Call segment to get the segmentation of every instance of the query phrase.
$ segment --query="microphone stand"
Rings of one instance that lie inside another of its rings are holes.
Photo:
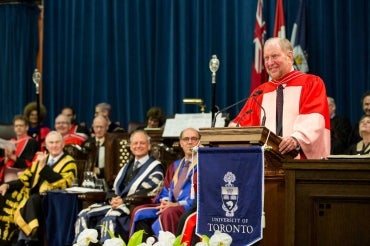
[[[262,90],[258,90],[254,92],[251,96],[246,98],[247,99],[251,98],[252,97],[257,104],[258,105],[263,109],[264,115],[264,119],[262,121],[263,126],[264,126],[266,118],[266,116],[264,108],[260,105],[256,99],[257,96],[263,93],[263,91]],[[253,111],[254,110],[250,109],[246,111],[239,119],[236,125],[236,127],[239,127],[240,125],[241,120],[247,115],[251,114]]]
[[[250,98],[249,96],[245,98],[240,100],[235,103],[224,108],[218,111],[217,112],[215,115],[215,116],[212,122],[212,127],[214,127],[216,122],[217,116],[221,113],[222,113],[235,106],[245,101]]]
[[[258,106],[262,109],[263,115],[261,125],[264,126],[265,126],[266,116],[266,112],[263,106],[258,101],[254,96],[253,98],[254,100]]]
[[[36,68],[34,71],[32,78],[36,88],[36,96],[37,114],[37,133],[38,139],[36,139],[39,149],[41,148],[41,144],[40,127],[40,102],[39,91],[39,87],[41,79],[41,74]]]
[[[216,101],[216,73],[219,68],[219,61],[216,55],[212,55],[212,57],[209,63],[209,67],[211,72],[212,72],[212,92],[211,109],[212,119],[212,123],[211,127],[214,127],[215,117],[215,113],[217,112],[217,108],[215,103]]]

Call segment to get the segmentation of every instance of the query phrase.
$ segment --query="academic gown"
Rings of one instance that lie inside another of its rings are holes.
[[[132,223],[130,227],[130,236],[135,232],[135,223],[140,220],[151,219],[156,219],[152,225],[153,232],[158,236],[160,230],[170,231],[175,234],[178,222],[181,215],[186,211],[190,209],[195,201],[197,192],[196,193],[197,181],[197,160],[194,160],[189,167],[185,182],[182,186],[181,190],[177,199],[174,197],[173,190],[179,177],[181,165],[184,159],[180,160],[177,160],[169,166],[165,176],[165,180],[164,185],[159,193],[154,200],[152,204],[143,205],[134,209],[132,217]],[[165,199],[171,202],[177,202],[182,206],[171,207],[171,212],[157,216],[158,209],[154,208],[159,204],[161,199]]]
[[[242,126],[260,126],[264,115],[266,118],[265,126],[276,134],[276,92],[277,86],[281,84],[284,86],[283,123],[283,136],[292,136],[298,139],[301,149],[301,154],[296,158],[309,159],[321,159],[327,157],[330,153],[330,121],[325,84],[318,76],[307,74],[294,70],[279,80],[273,80],[262,84],[253,91],[252,95],[261,90],[262,94],[249,99],[233,122]],[[263,114],[262,106],[266,110]]]
[[[4,179],[4,172],[7,167],[20,168],[24,168],[24,169],[31,166],[33,158],[38,149],[38,145],[36,141],[32,138],[30,136],[26,136],[26,137],[16,140],[18,139],[11,139],[10,141],[14,143],[16,147],[15,152],[15,154],[17,157],[16,161],[12,160],[8,160],[5,164],[3,156],[0,160],[0,183],[2,183]]]
[[[130,212],[125,204],[122,204],[118,209],[112,209],[110,204],[102,203],[104,204],[94,204],[80,212],[75,224],[75,237],[74,242],[76,242],[79,234],[85,229],[96,227],[100,233],[100,237],[101,242],[109,238],[108,230],[122,237],[126,240],[128,239],[128,235],[130,222]],[[158,187],[163,179],[164,173],[162,164],[151,156],[135,173],[133,170],[133,161],[131,161],[123,167],[122,167],[117,176],[113,185],[116,196],[121,196],[123,199],[129,196],[136,195],[146,195]],[[122,185],[125,181],[127,185]]]
[[[14,235],[18,226],[23,231],[26,236],[29,236],[33,230],[38,228],[40,224],[37,215],[40,215],[42,208],[34,205],[39,204],[40,194],[52,189],[64,189],[70,186],[77,174],[77,169],[76,164],[73,158],[67,154],[63,154],[63,156],[51,167],[47,165],[44,168],[40,169],[38,161],[34,161],[31,167],[26,169],[20,177],[16,180],[8,182],[9,188],[5,196],[0,196],[0,245],[2,241],[7,242],[11,240]]]

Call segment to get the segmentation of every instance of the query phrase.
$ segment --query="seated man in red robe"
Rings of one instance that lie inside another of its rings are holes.
[[[82,136],[83,135],[79,135],[71,133],[70,134],[70,129],[72,125],[70,119],[65,115],[61,114],[57,116],[55,120],[55,130],[59,132],[63,136],[64,142],[65,145],[70,144],[74,144],[80,146],[85,142],[87,138]]]

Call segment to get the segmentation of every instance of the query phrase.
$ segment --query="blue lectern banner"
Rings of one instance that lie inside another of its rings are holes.
[[[258,146],[250,147],[226,148],[199,148],[198,153],[198,201],[197,234],[212,236],[216,230],[229,234],[233,239],[232,245],[250,245],[262,239],[262,226],[264,179],[264,160],[262,148]]]

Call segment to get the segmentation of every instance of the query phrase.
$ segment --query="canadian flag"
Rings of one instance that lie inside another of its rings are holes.
[[[296,20],[293,26],[293,28],[291,36],[291,42],[293,46],[294,62],[294,66],[299,70],[306,73],[309,71],[308,61],[308,57],[306,47],[306,19],[305,0],[301,0],[300,6],[298,11]]]
[[[251,92],[258,86],[267,80],[267,74],[263,65],[263,54],[264,36],[266,32],[265,27],[265,23],[263,19],[263,0],[258,0],[257,2],[256,19],[255,26],[253,44],[254,42],[254,59],[252,65],[251,82],[250,86]]]
[[[274,33],[274,37],[286,38],[285,22],[284,18],[283,1],[284,0],[277,0],[276,4],[275,19]]]

